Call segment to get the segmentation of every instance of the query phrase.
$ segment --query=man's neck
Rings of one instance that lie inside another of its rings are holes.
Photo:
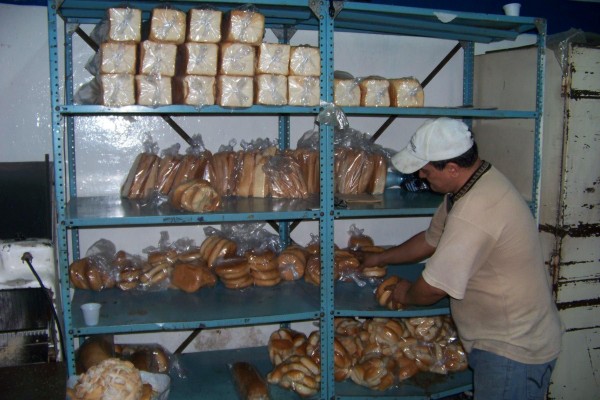
[[[457,177],[457,181],[455,189],[451,192],[454,194],[458,193],[471,178],[476,171],[482,166],[483,160],[478,158],[476,162],[471,166],[467,168],[461,168],[459,176]]]

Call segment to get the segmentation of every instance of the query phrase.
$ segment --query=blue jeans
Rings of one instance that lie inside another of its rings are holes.
[[[552,372],[556,363],[556,359],[550,362],[542,364],[524,364],[483,350],[473,349],[468,356],[469,365],[474,370],[474,400],[543,400],[546,396]]]

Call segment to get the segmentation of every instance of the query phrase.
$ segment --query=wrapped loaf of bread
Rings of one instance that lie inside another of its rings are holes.
[[[221,197],[208,181],[200,179],[194,179],[173,188],[170,202],[174,207],[191,212],[211,212],[216,210],[219,206],[221,201]]]
[[[295,106],[315,106],[320,104],[320,81],[319,77],[313,76],[288,76],[288,104]]]
[[[372,153],[371,158],[373,162],[374,170],[372,178],[367,189],[368,193],[376,195],[384,193],[387,176],[387,171],[388,167],[387,163],[387,159],[385,155],[380,153]]]
[[[136,104],[136,100],[135,79],[134,75],[126,74],[100,74],[101,96],[102,105],[113,107],[118,107],[132,105]]]
[[[254,366],[247,362],[235,362],[231,367],[231,371],[239,398],[243,400],[270,400],[267,383]]]
[[[258,48],[256,74],[268,74],[287,75],[289,74],[290,54],[291,46],[286,44],[268,43],[261,43]]]
[[[215,176],[214,184],[217,191],[221,196],[229,196],[233,194],[235,183],[235,171],[236,153],[232,151],[221,151],[214,154],[212,160]]]
[[[220,46],[220,63],[219,74],[223,75],[244,76],[254,76],[255,64],[255,47],[242,43],[222,43]]]
[[[424,94],[422,86],[416,78],[412,77],[405,77],[407,78],[391,79],[389,80],[390,84],[390,89],[391,105],[395,107],[424,107]]]
[[[249,107],[253,105],[253,86],[254,86],[252,77],[244,76],[235,76],[221,75],[217,77],[217,104],[224,107]]]
[[[219,43],[221,40],[221,34],[222,12],[216,9],[204,8],[202,9],[190,9],[188,12],[188,23],[187,42],[214,43]]]
[[[189,42],[178,46],[177,61],[176,69],[178,75],[191,75],[214,76],[217,74],[219,47],[217,44],[211,43],[195,43]]]
[[[171,284],[177,288],[188,293],[193,293],[204,287],[214,287],[217,281],[217,277],[210,268],[207,267],[206,262],[202,260],[191,263],[179,263],[174,266],[171,276]]]
[[[166,76],[154,75],[136,75],[136,103],[140,105],[151,106],[155,106],[168,105],[172,104],[172,78]]]
[[[318,47],[308,46],[292,46],[290,50],[290,58],[289,73],[290,75],[305,76],[320,76],[321,71],[320,60],[320,53]]]
[[[267,163],[270,157],[271,156],[260,152],[255,153],[255,160],[254,164],[255,166],[252,185],[251,196],[254,197],[263,198],[267,197],[270,193],[270,188],[269,184],[264,167]]]
[[[290,155],[278,155],[270,158],[268,162],[264,167],[267,176],[272,197],[281,198],[308,198],[308,190],[305,182],[302,173],[299,163]]]
[[[334,79],[334,104],[338,106],[360,106],[361,97],[361,93],[359,85],[357,80],[350,76],[348,77],[337,77],[337,75]]]
[[[307,256],[305,250],[296,245],[290,245],[280,252],[276,259],[277,265],[282,279],[288,281],[301,279],[304,275],[307,261]]]
[[[185,41],[186,33],[186,14],[179,10],[167,8],[153,8],[150,23],[149,41],[162,42],[180,44]]]
[[[154,190],[157,180],[160,161],[159,157],[155,154],[144,152],[137,156],[121,189],[121,196],[125,198],[134,199],[143,199],[149,197]]]
[[[87,257],[72,262],[69,267],[69,279],[74,288],[98,291],[115,287],[116,283],[116,271],[111,270],[109,266],[101,265],[92,258]]]
[[[334,166],[335,172],[335,189],[337,193],[346,194],[354,194],[365,193],[373,172],[373,164],[369,159],[368,155],[364,150],[342,147],[335,149],[335,162]]]
[[[253,7],[240,7],[242,8],[232,10],[226,13],[224,17],[222,33],[222,40],[225,42],[233,42],[249,44],[257,47],[262,42],[264,34],[264,26],[265,20],[264,16]]]
[[[243,197],[247,197],[251,196],[252,187],[255,165],[255,155],[253,152],[245,151],[238,151],[236,154],[234,169],[234,176],[233,183],[234,181],[233,194],[236,196]]]
[[[140,51],[139,56],[140,60],[139,73],[145,75],[159,75],[169,77],[175,76],[176,59],[177,55],[177,45],[168,43],[162,43],[146,40],[140,44]]]
[[[106,12],[105,16],[101,22],[95,26],[90,35],[91,38],[98,44],[106,42],[126,42],[139,43],[141,40],[141,33],[142,13],[140,9],[128,8],[109,8]]]
[[[288,100],[288,92],[287,94],[288,86],[287,77],[282,75],[264,74],[255,76],[255,104],[270,105],[286,105]]]
[[[137,65],[137,46],[135,43],[127,42],[106,42],[101,44],[100,48],[91,62],[96,65],[95,70],[100,74],[135,74]],[[93,71],[92,74],[97,75]]]
[[[361,106],[368,107],[390,107],[390,99],[389,88],[390,84],[388,80],[380,77],[367,77],[360,80],[359,84],[361,91]]]
[[[311,194],[318,193],[320,189],[319,172],[320,167],[319,164],[319,155],[317,151],[309,148],[302,148],[291,151],[290,153],[296,160],[299,164],[301,169],[304,180],[306,182],[308,193]]]
[[[211,105],[215,104],[216,78],[213,76],[188,75],[173,78],[173,100],[174,104],[181,104],[197,106],[207,105]]]
[[[191,180],[198,179],[202,179],[207,180],[206,177],[207,166],[211,157],[209,152],[206,151],[198,154],[187,154],[182,158],[173,183],[173,187],[176,187]]]

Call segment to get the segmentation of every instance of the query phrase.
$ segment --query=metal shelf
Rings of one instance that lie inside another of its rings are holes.
[[[220,282],[213,288],[203,288],[194,293],[188,293],[178,290],[142,291],[138,290],[124,291],[117,289],[110,289],[97,292],[89,290],[76,290],[72,303],[72,328],[76,336],[109,333],[122,333],[179,330],[190,330],[198,328],[210,328],[264,324],[318,319],[320,313],[319,288],[303,281],[284,282],[272,287],[250,287],[243,290],[226,289]],[[97,302],[103,305],[98,326],[86,326],[80,309],[81,305],[89,302]],[[294,299],[294,301],[282,301],[282,299]]]
[[[347,208],[335,208],[335,218],[358,218],[363,217],[372,218],[398,216],[429,216],[433,214],[443,199],[443,195],[431,192],[410,192],[400,189],[388,189],[381,195],[372,196],[367,202],[359,201],[355,202],[351,200],[353,196],[346,196]]]
[[[274,368],[268,357],[268,349],[263,347],[213,351],[199,353],[186,353],[178,356],[178,360],[184,372],[194,371],[193,380],[190,376],[182,377],[172,376],[171,387],[169,395],[169,400],[216,399],[233,399],[238,397],[229,367],[233,362],[244,361],[252,363],[264,378]],[[335,383],[335,399],[342,399],[409,398],[415,400],[440,398],[460,393],[471,389],[472,373],[468,370],[444,375],[422,372],[384,392],[376,391],[355,384],[350,380]],[[287,390],[275,385],[269,385],[269,393],[271,398],[281,400],[301,398],[291,390]]]
[[[444,299],[437,303],[430,306],[411,307],[398,311],[391,311],[381,306],[376,302],[374,294],[379,280],[373,284],[368,282],[364,287],[358,287],[357,283],[341,282],[337,282],[334,287],[335,299],[335,306],[334,315],[337,317],[358,317],[405,318],[410,318],[420,316],[424,316],[445,315],[449,313],[449,299]],[[424,264],[409,264],[400,266],[388,266],[388,271],[387,276],[397,275],[410,281],[415,281],[419,276],[424,267]]]
[[[229,197],[223,198],[219,212],[209,213],[188,213],[176,209],[165,203],[160,205],[146,204],[140,201],[121,198],[117,196],[107,197],[84,197],[71,199],[67,205],[65,223],[67,227],[127,226],[134,225],[165,225],[234,222],[276,220],[311,220],[318,219],[319,213],[318,209],[319,205],[318,198],[314,197],[306,199],[248,198],[239,198]]]
[[[216,105],[198,107],[182,105],[174,105],[153,107],[141,106],[137,105],[133,106],[111,107],[96,105],[64,105],[59,107],[59,112],[64,115],[155,115],[193,115],[208,114],[232,116],[241,115],[247,116],[250,115],[298,115],[315,114],[319,112],[319,107],[281,106],[266,106],[256,105],[246,108],[229,108]]]

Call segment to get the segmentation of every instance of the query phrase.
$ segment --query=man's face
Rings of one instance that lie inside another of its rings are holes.
[[[439,170],[435,168],[429,163],[419,170],[419,177],[428,181],[430,187],[433,191],[444,194],[453,192],[451,175],[449,171],[449,164],[446,165],[443,170]]]

